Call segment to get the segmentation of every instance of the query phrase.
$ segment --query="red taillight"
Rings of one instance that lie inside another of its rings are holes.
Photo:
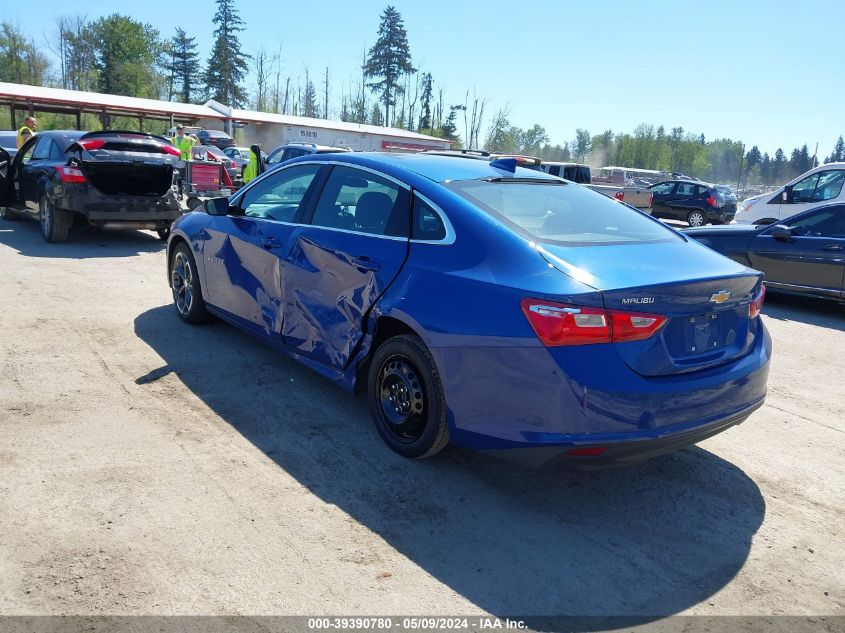
[[[660,315],[619,311],[609,311],[612,318],[613,342],[623,342],[643,340],[649,338],[659,330],[667,321],[667,317]]]
[[[522,310],[538,337],[545,346],[561,346],[633,341],[647,339],[659,330],[667,321],[666,316],[611,310],[601,308],[569,305],[533,299],[524,299],[521,303]]]
[[[181,156],[180,150],[172,145],[162,144],[161,147],[163,152],[172,155],[177,156]]]
[[[761,286],[761,290],[757,297],[753,300],[749,306],[749,318],[753,319],[757,317],[761,313],[765,297],[766,291],[765,286]]]
[[[716,207],[717,203],[716,198],[712,195],[710,195],[706,200],[708,204],[712,207]]]
[[[83,149],[88,150],[94,150],[101,149],[105,146],[106,142],[104,139],[92,139],[88,140],[83,140],[78,143]]]
[[[85,176],[79,168],[66,166],[58,166],[56,168],[60,182],[64,184],[81,184],[87,182]]]
[[[620,190],[621,191],[617,191],[614,195],[614,198],[619,201],[624,201],[624,192]]]
[[[651,193],[649,199],[649,201],[648,206],[651,207],[653,206],[653,193]]]

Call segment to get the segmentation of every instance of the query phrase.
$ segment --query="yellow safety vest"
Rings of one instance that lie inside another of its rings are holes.
[[[23,145],[28,139],[23,138],[24,134],[27,134],[31,136],[35,135],[35,132],[32,131],[32,129],[25,125],[18,130],[17,137],[17,149],[20,149]]]
[[[191,160],[192,156],[192,149],[194,145],[193,141],[188,136],[183,134],[182,138],[179,139],[178,135],[173,136],[171,140],[172,145],[176,147],[180,150],[180,156],[181,160]]]

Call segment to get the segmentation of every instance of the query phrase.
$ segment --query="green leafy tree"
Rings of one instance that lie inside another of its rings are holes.
[[[384,108],[384,118],[389,126],[391,120],[391,108],[397,104],[397,97],[403,96],[405,89],[401,80],[402,76],[417,72],[412,64],[406,29],[401,15],[394,7],[389,5],[382,14],[378,34],[378,39],[369,52],[365,62],[365,78],[372,80],[367,84],[375,94],[379,94]]]
[[[549,139],[548,135],[544,127],[538,124],[534,124],[531,128],[526,129],[522,134],[520,140],[520,151],[526,154],[535,155],[539,153],[544,145],[548,143]]]
[[[156,69],[162,47],[158,31],[148,24],[139,22],[127,16],[114,14],[97,20],[90,25],[90,34],[94,47],[94,66],[98,73],[97,86],[100,92],[131,96],[154,98],[158,96],[161,78]]]
[[[3,22],[0,26],[0,80],[10,82],[34,85],[45,85],[49,67],[49,61],[31,39],[27,39],[23,32],[16,26],[8,22]]]
[[[214,43],[207,63],[204,77],[207,94],[210,98],[233,107],[240,107],[246,102],[246,94],[243,84],[248,68],[249,55],[243,52],[238,34],[245,29],[233,0],[216,0],[217,8],[213,21],[215,28],[213,32]]]
[[[177,27],[176,32],[169,42],[169,61],[165,68],[169,74],[169,80],[172,91],[180,101],[187,103],[191,101],[200,83],[200,62],[194,37],[189,37],[183,29]]]
[[[507,109],[500,109],[494,116],[489,129],[484,145],[484,149],[491,152],[502,153],[518,153],[521,142],[522,131],[518,128],[511,126],[509,119],[509,113]]]
[[[572,145],[573,158],[579,162],[584,162],[591,148],[592,137],[586,129],[577,128],[576,131],[576,135]]]

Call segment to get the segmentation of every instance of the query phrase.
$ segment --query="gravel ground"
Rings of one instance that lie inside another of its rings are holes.
[[[844,614],[845,402],[842,391],[845,350],[845,308],[771,296],[764,315],[776,343],[767,404],[743,424],[697,446],[631,468],[587,474],[553,470],[534,472],[453,448],[426,462],[407,461],[391,453],[378,438],[364,403],[223,323],[191,328],[176,318],[165,279],[163,245],[151,233],[76,231],[68,244],[45,245],[34,222],[0,223],[0,614],[636,614],[773,615]]]

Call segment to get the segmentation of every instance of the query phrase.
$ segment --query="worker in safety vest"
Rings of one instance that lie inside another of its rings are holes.
[[[17,149],[19,149],[33,136],[37,133],[37,122],[34,116],[28,116],[24,121],[24,125],[18,130],[17,137]]]
[[[183,125],[179,124],[176,127],[176,135],[171,138],[171,144],[175,147],[180,150],[180,159],[186,161],[191,160],[192,156],[192,149],[196,142],[188,135],[184,134]]]
[[[265,172],[265,163],[261,154],[260,145],[256,144],[250,147],[250,155],[249,162],[245,167],[243,173],[243,183],[246,184],[260,175]]]

